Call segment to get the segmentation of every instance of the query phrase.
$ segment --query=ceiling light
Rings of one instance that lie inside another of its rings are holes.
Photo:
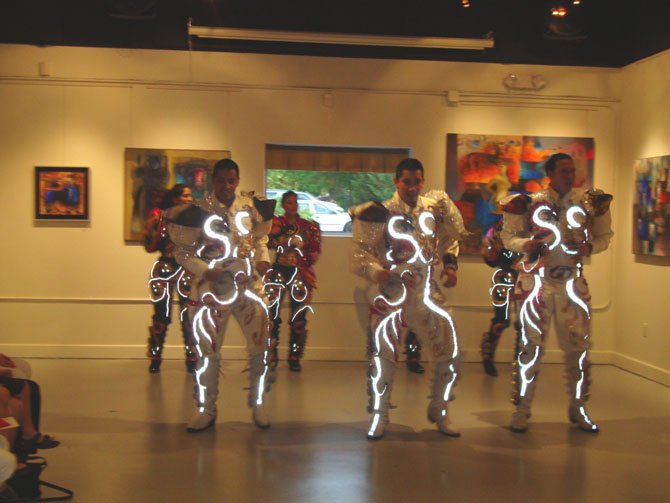
[[[402,47],[427,49],[447,49],[480,50],[494,47],[494,37],[478,38],[419,37],[363,35],[269,30],[195,26],[188,25],[188,31],[189,35],[205,39],[218,39],[269,42],[278,42],[343,45]]]
[[[551,8],[547,10],[544,29],[544,37],[550,40],[569,41],[584,40],[587,36],[587,21],[583,7],[583,3],[579,0],[562,0],[558,1],[554,0]]]

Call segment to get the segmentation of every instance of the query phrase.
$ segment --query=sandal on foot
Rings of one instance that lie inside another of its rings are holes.
[[[53,437],[47,434],[46,435],[38,432],[33,437],[29,438],[21,438],[20,441],[23,446],[24,446],[29,450],[33,450],[30,448],[41,449],[49,449],[54,448],[60,445],[60,441],[57,440]]]

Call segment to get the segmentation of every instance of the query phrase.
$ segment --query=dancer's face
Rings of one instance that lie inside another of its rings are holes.
[[[297,215],[298,209],[297,196],[287,196],[282,203],[282,207],[284,210],[286,215],[291,216]]]
[[[237,173],[234,169],[224,169],[219,171],[218,171],[213,180],[214,192],[219,201],[227,205],[231,205],[235,197],[235,192],[239,184],[239,177]]]
[[[173,199],[173,203],[176,205],[187,204],[192,203],[193,199],[192,193],[190,188],[186,187],[183,191],[181,195]]]
[[[423,173],[419,170],[403,170],[398,178],[394,178],[394,183],[399,196],[403,202],[412,207],[416,206],[419,195],[423,189],[424,181]]]
[[[556,161],[554,169],[547,174],[550,180],[550,187],[560,194],[562,196],[568,193],[572,188],[575,182],[576,172],[574,161],[571,159],[561,159]]]

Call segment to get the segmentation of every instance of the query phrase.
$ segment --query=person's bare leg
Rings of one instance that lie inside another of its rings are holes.
[[[30,453],[34,453],[36,449],[50,449],[58,446],[60,442],[51,436],[39,432],[35,426],[33,419],[30,385],[27,382],[18,396],[11,397],[9,401],[9,407],[12,416],[16,418],[19,423],[21,432],[19,442],[24,450]]]
[[[0,386],[0,417],[6,417],[13,416],[20,424],[20,420],[14,413],[10,405],[12,399],[9,391],[5,386]],[[18,432],[18,428],[0,430],[0,434],[6,438],[11,446],[13,445],[17,437]]]
[[[32,412],[30,389],[30,387],[26,382],[17,398],[20,403],[20,413],[22,416],[19,422],[21,426],[21,438],[28,439],[32,438],[39,433],[34,426]]]

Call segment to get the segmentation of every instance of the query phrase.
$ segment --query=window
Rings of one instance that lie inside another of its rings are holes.
[[[351,221],[347,211],[351,207],[372,200],[382,201],[392,196],[394,192],[393,179],[398,162],[412,154],[409,148],[340,147],[326,146],[303,146],[270,144],[266,146],[266,197],[277,199],[280,203],[282,194],[288,190],[293,190],[297,195],[300,216],[315,220],[321,227],[322,233],[351,233]],[[279,205],[277,209],[279,215],[283,211]]]

